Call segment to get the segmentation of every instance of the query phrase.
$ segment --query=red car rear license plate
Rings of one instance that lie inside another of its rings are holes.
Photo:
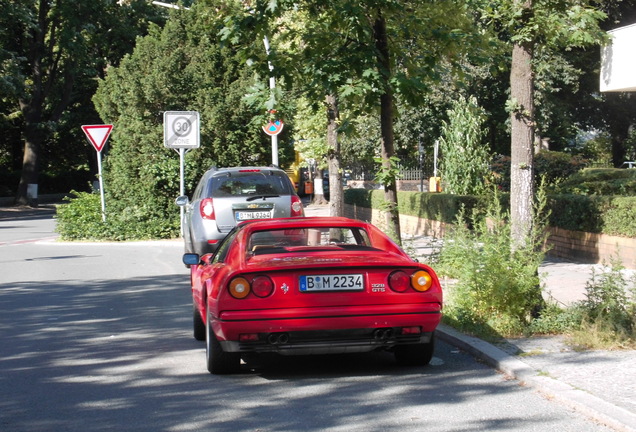
[[[310,275],[300,276],[300,292],[341,291],[347,290],[358,291],[364,289],[362,274],[346,274],[342,275]]]
[[[236,211],[235,214],[235,219],[239,221],[245,220],[260,219],[267,219],[271,218],[271,211],[256,211],[252,212],[248,211]]]

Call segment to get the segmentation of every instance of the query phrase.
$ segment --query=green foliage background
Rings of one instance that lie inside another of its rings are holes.
[[[271,156],[271,140],[260,129],[267,122],[267,115],[258,103],[251,105],[244,98],[254,83],[253,73],[238,54],[236,48],[222,43],[217,36],[223,24],[218,17],[192,10],[175,12],[163,28],[151,27],[149,35],[138,40],[134,52],[124,58],[119,66],[110,68],[93,99],[98,112],[104,121],[115,124],[109,143],[110,147],[104,165],[104,178],[109,223],[120,221],[149,227],[156,223],[165,226],[159,232],[165,237],[179,235],[179,210],[173,202],[179,192],[179,155],[163,146],[163,111],[199,111],[201,146],[186,153],[186,193],[192,192],[203,172],[213,166],[269,165]],[[291,158],[291,150],[282,135],[280,144],[283,162]]]

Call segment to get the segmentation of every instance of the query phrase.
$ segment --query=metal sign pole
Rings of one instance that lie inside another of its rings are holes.
[[[102,172],[101,153],[110,134],[113,128],[113,124],[106,124],[104,125],[83,125],[82,128],[86,136],[97,152],[98,172],[99,187],[100,191],[102,218],[104,223],[106,219],[105,198],[103,176]]]
[[[179,171],[180,175],[179,196],[185,196],[185,155],[189,150],[200,147],[200,121],[198,112],[194,111],[166,111],[164,114],[164,146],[175,150],[179,154],[180,164]],[[185,208],[180,205],[180,228],[181,236],[183,236],[183,222],[185,215]]]
[[[106,217],[105,198],[104,185],[102,171],[102,163],[101,151],[97,151],[98,160],[97,158],[98,164],[98,173],[100,193],[101,200],[101,204],[102,218],[103,222],[106,222]]]
[[[271,134],[272,160],[272,165],[279,167],[278,148],[278,139],[276,134]],[[270,93],[274,93],[276,86],[275,82],[274,69],[272,64],[268,59],[268,65],[270,72],[269,85],[270,89]],[[269,57],[270,51],[270,47],[268,39],[266,35],[263,40],[267,56]]]
[[[185,189],[184,168],[185,162],[184,157],[186,152],[186,148],[179,148],[180,164],[180,196],[185,195]],[[183,238],[183,226],[184,214],[185,210],[182,205],[180,208],[180,229],[181,235]]]

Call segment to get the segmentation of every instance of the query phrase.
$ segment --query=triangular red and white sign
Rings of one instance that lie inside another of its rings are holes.
[[[104,125],[85,125],[81,126],[88,139],[97,151],[101,152],[112,130],[113,126],[112,124],[106,124]]]

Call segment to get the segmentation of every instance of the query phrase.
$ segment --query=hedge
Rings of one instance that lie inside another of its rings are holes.
[[[549,221],[551,226],[576,231],[581,231],[629,237],[636,237],[636,197],[600,196],[593,196],[562,194],[562,195],[548,195],[548,208],[551,212]],[[469,214],[475,208],[483,208],[485,201],[483,197],[454,195],[441,193],[402,192],[398,192],[398,207],[400,214],[415,216],[422,218],[450,223],[454,223],[458,212],[463,206]],[[345,191],[345,203],[370,208],[380,208],[385,199],[383,190],[349,189]],[[507,211],[509,204],[509,194],[501,194],[500,199],[503,209]]]

